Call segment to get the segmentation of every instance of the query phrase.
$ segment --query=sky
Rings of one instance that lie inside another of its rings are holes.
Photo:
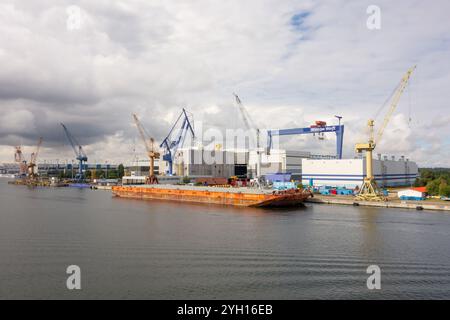
[[[263,0],[229,1],[207,0],[175,1],[167,0],[123,1],[3,0],[0,5],[0,162],[14,162],[14,146],[22,144],[26,157],[32,152],[40,135],[44,140],[39,161],[69,161],[75,157],[59,123],[64,122],[84,148],[91,162],[129,162],[136,156],[146,157],[131,115],[137,113],[149,133],[159,142],[163,139],[183,107],[193,114],[195,123],[201,123],[203,128],[238,128],[244,125],[231,93],[237,92],[258,127],[269,129],[307,127],[317,119],[336,124],[335,115],[342,115],[345,126],[344,156],[354,158],[354,143],[367,140],[366,120],[374,117],[409,68],[418,65],[375,153],[404,156],[423,166],[450,167],[450,21],[447,16],[450,6],[449,0],[421,1],[349,0]],[[323,142],[312,136],[294,136],[280,138],[280,147],[329,154],[335,151],[335,137],[329,133]],[[367,21],[372,15],[366,10],[371,4],[380,8],[380,29],[368,28]],[[379,127],[388,108],[384,107],[375,123]]]

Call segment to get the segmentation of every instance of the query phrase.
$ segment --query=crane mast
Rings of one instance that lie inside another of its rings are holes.
[[[160,157],[160,153],[154,150],[154,140],[152,137],[148,137],[148,135],[145,130],[142,124],[136,114],[133,114],[133,118],[136,126],[139,132],[141,138],[144,144],[150,161],[149,170],[148,183],[151,184],[157,184],[158,182],[157,178],[154,171],[154,165],[155,159],[159,158]]]
[[[362,153],[364,150],[366,154],[366,176],[363,181],[362,185],[357,195],[357,199],[361,200],[376,201],[383,201],[384,199],[374,177],[373,170],[373,152],[383,136],[383,134],[393,114],[396,109],[402,95],[416,66],[410,68],[402,78],[397,88],[394,93],[390,107],[376,136],[376,141],[374,134],[374,125],[375,121],[373,119],[369,119],[367,124],[369,131],[369,138],[367,143],[357,143],[354,150],[358,153]]]

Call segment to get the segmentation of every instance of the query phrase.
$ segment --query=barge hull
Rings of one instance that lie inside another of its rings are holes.
[[[202,189],[198,190],[183,188],[169,188],[147,187],[128,187],[118,186],[112,188],[113,195],[117,197],[137,199],[164,200],[213,204],[253,207],[277,207],[294,206],[302,204],[307,198],[311,196],[310,192],[302,191],[281,193],[233,192],[233,190],[227,191],[217,191],[212,189]]]

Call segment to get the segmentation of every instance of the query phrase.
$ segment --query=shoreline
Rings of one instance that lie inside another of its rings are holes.
[[[409,209],[420,210],[437,211],[450,212],[450,203],[446,204],[438,202],[426,201],[403,201],[395,199],[391,199],[385,202],[357,201],[354,197],[344,196],[335,196],[337,195],[330,196],[318,195],[314,195],[314,198],[310,198],[305,201],[305,203],[327,204],[332,205],[344,205],[359,206],[368,207],[391,208]]]

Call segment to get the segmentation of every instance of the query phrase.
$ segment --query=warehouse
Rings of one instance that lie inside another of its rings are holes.
[[[311,159],[304,159],[302,162],[302,181],[303,185],[323,186],[354,188],[361,185],[365,176],[366,166],[366,159],[319,160]],[[373,167],[375,179],[380,187],[409,186],[413,184],[419,175],[417,164],[401,157],[398,161],[393,158],[389,160],[385,157],[382,161],[380,156],[378,160],[373,159]]]

